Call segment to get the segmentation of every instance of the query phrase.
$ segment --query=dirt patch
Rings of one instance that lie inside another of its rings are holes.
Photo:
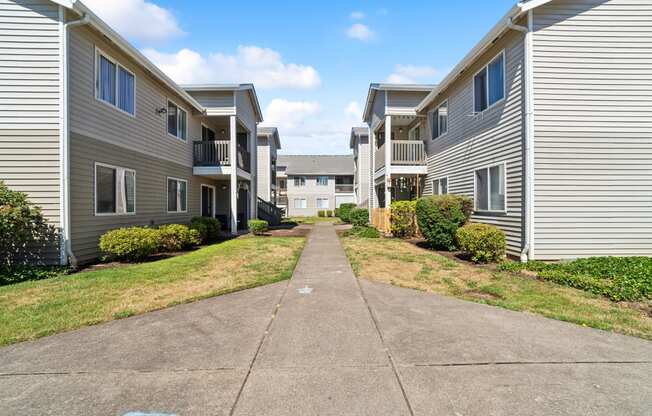
[[[307,237],[310,233],[312,229],[312,226],[306,225],[299,225],[291,227],[276,227],[270,230],[266,235],[277,237]]]

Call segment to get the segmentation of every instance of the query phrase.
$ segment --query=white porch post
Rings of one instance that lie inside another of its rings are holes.
[[[372,210],[376,208],[376,204],[377,196],[376,198],[375,177],[375,164],[376,142],[376,138],[375,133],[372,126],[370,126],[369,131],[369,136],[370,148],[369,157],[370,183],[368,184],[370,193],[369,200],[369,222],[372,223]]]
[[[390,208],[391,202],[391,191],[390,187],[391,183],[392,148],[391,134],[392,130],[392,120],[391,116],[386,116],[385,127],[385,182],[384,186],[385,192],[385,208]]]
[[[238,230],[237,218],[238,212],[238,200],[237,177],[237,139],[236,128],[237,130],[236,116],[231,115],[230,118],[230,132],[229,153],[229,157],[231,169],[230,182],[230,197],[231,219],[231,233],[236,235]]]
[[[257,165],[257,126],[254,126],[253,132],[250,132],[249,140],[250,154],[250,197],[251,201],[250,212],[250,219],[257,219],[257,180],[258,176]],[[268,193],[271,189],[271,183],[268,183]]]

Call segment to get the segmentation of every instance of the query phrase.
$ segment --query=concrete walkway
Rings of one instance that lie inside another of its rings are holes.
[[[189,415],[456,415],[647,415],[652,413],[652,343],[533,316],[355,279],[331,224],[316,225],[291,281],[251,290],[0,349],[0,414],[115,415],[146,413]]]

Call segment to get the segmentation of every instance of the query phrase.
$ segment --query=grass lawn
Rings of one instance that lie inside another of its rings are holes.
[[[313,217],[289,217],[283,220],[284,223],[292,223],[309,225],[313,225],[317,223],[328,223],[339,224],[343,222],[337,217],[319,217],[315,216]]]
[[[493,271],[487,268],[475,267],[452,260],[404,241],[392,239],[365,239],[345,236],[342,241],[355,272],[358,277],[483,303],[518,311],[527,311],[551,318],[652,340],[652,319],[641,310],[629,304],[613,302],[601,296],[549,282],[510,273]]]
[[[306,239],[300,238],[246,237],[206,247],[185,255],[154,262],[80,273],[46,280],[27,282],[0,287],[0,345],[34,339],[56,333],[138,314],[178,304],[290,279]]]

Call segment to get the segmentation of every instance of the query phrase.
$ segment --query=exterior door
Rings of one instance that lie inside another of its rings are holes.
[[[215,188],[207,185],[201,185],[201,215],[204,217],[215,217]]]

